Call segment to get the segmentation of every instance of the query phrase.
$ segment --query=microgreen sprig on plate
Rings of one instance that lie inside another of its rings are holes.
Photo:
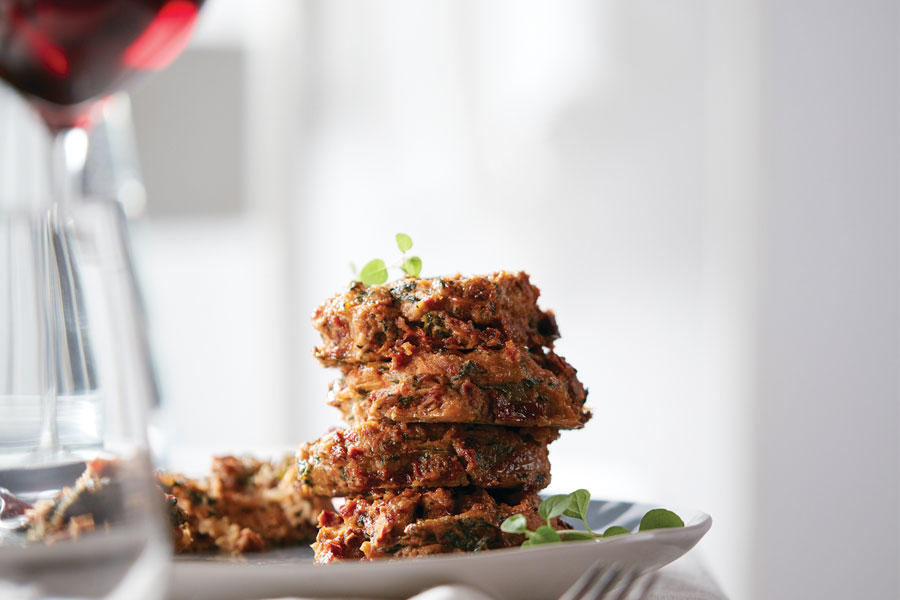
[[[522,534],[527,538],[521,546],[530,546],[568,541],[597,539],[632,533],[622,526],[610,526],[602,534],[593,532],[587,522],[586,515],[591,496],[587,489],[580,489],[570,494],[554,495],[543,500],[538,509],[539,515],[546,520],[547,525],[542,525],[533,531],[529,530],[525,516],[520,514],[512,515],[501,524],[501,530],[507,533]],[[660,508],[649,510],[641,519],[639,531],[663,528],[684,527],[684,521],[673,512]],[[581,520],[587,531],[567,530],[557,530],[552,527],[551,520],[561,516],[566,516]]]
[[[389,268],[398,268],[411,277],[418,277],[422,267],[422,260],[417,256],[406,256],[406,252],[412,248],[413,242],[407,234],[397,233],[395,237],[396,243],[401,252],[401,259],[390,265],[386,265],[384,261],[376,258],[365,264],[358,274],[355,273],[355,268],[350,264],[354,271],[354,280],[362,282],[366,287],[387,282]]]

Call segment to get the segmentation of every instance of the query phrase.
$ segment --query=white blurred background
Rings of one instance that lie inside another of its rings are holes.
[[[595,417],[583,431],[566,433],[552,448],[554,491],[587,487],[597,496],[703,509],[715,524],[697,550],[730,598],[891,598],[899,596],[900,255],[898,194],[898,10],[896,2],[698,0],[434,1],[267,0],[265,7],[236,0],[207,0],[194,43],[178,61],[132,94],[133,119],[147,201],[134,203],[134,244],[149,313],[163,401],[160,421],[170,462],[202,470],[210,453],[290,449],[338,423],[337,412],[326,405],[326,384],[333,376],[310,357],[317,337],[307,318],[316,305],[348,284],[350,263],[395,256],[394,233],[409,233],[426,276],[525,269],[542,291],[541,306],[555,310],[563,337],[557,345],[588,387]],[[0,99],[6,111],[25,111],[7,91]],[[9,132],[5,152],[25,153]]]

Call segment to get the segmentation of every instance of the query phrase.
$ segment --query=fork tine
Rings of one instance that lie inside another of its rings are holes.
[[[648,597],[652,589],[657,583],[660,577],[660,573],[657,569],[654,573],[646,575],[641,578],[643,584],[643,588],[637,598],[644,599]]]
[[[572,584],[558,600],[578,600],[583,597],[584,592],[594,583],[602,571],[600,561],[596,561],[574,584]]]
[[[624,582],[624,587],[620,588],[615,595],[606,597],[609,600],[625,600],[634,588],[636,582],[639,580],[640,574],[637,570],[632,570],[622,575],[618,583]]]
[[[631,595],[635,600],[646,599],[660,577],[659,571],[649,574],[642,573],[638,570],[624,570],[615,564],[605,569],[601,566],[602,559],[593,564],[558,600],[627,600]]]
[[[617,565],[613,565],[603,573],[603,575],[585,592],[581,598],[583,600],[601,600],[608,597],[607,594],[617,586],[622,580],[625,573]]]

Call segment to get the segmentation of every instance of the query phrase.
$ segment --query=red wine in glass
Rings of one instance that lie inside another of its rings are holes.
[[[0,0],[0,76],[24,94],[39,111],[51,130],[58,131],[85,125],[92,105],[95,101],[130,84],[141,75],[164,68],[179,54],[189,40],[202,0]]]

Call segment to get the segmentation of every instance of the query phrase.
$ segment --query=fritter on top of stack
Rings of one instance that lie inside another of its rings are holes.
[[[417,555],[502,547],[521,543],[523,537],[500,532],[500,523],[511,514],[524,514],[529,521],[539,522],[537,492],[550,484],[547,445],[558,437],[558,429],[581,428],[591,415],[584,407],[586,392],[572,367],[552,351],[552,344],[559,336],[554,314],[537,307],[538,289],[529,282],[528,274],[500,272],[486,277],[412,278],[367,288],[358,282],[320,306],[312,317],[323,343],[314,352],[324,365],[338,367],[343,375],[331,385],[331,404],[339,409],[350,427],[333,431],[298,450],[298,476],[306,494],[348,497],[339,514],[323,512],[315,548],[317,561]]]

